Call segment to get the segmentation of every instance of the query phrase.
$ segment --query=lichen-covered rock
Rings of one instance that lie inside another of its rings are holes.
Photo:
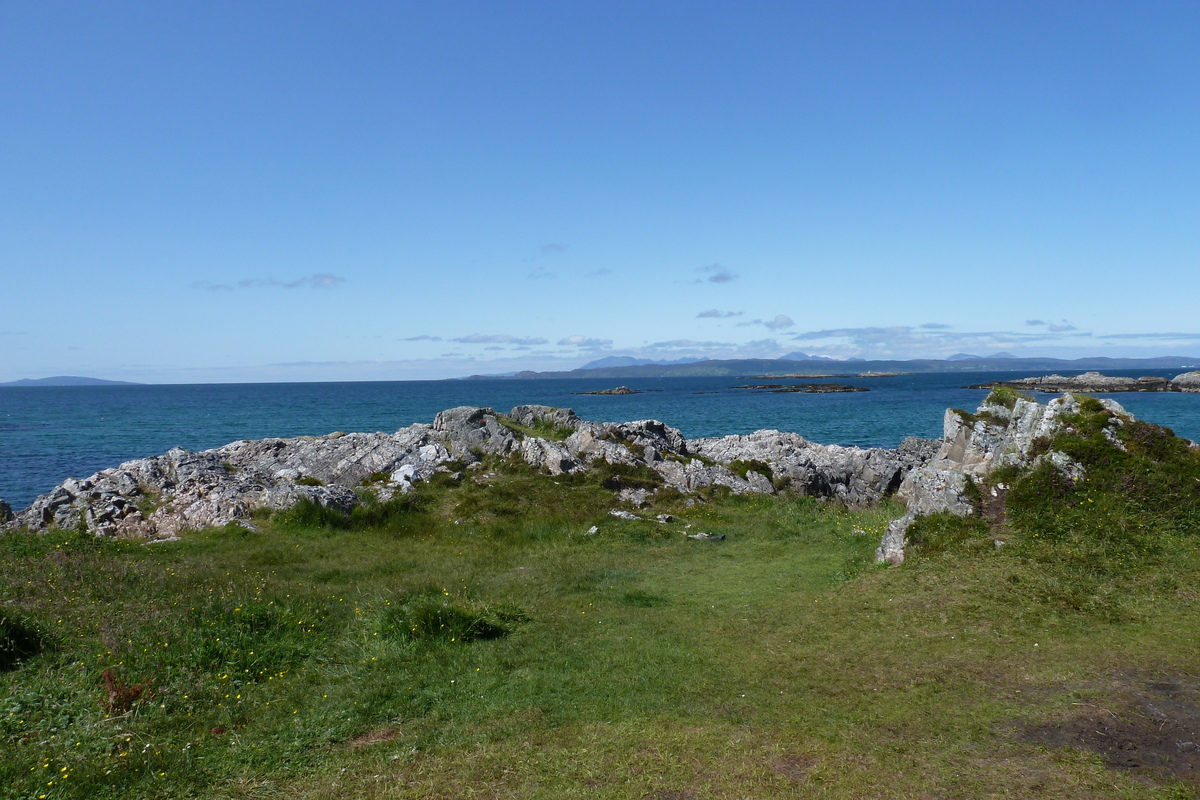
[[[459,407],[438,412],[432,428],[454,457],[469,464],[484,454],[507,455],[518,446],[517,433],[501,423],[495,411],[489,408]]]

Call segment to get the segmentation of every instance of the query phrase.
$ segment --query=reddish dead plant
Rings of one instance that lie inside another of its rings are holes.
[[[137,704],[148,699],[153,696],[152,686],[154,675],[142,682],[127,683],[114,675],[112,669],[108,668],[103,671],[102,676],[106,691],[106,696],[103,702],[105,709],[111,713],[127,713]]]

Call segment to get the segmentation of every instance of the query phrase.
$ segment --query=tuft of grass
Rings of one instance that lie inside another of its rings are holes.
[[[753,471],[758,473],[770,480],[774,477],[773,471],[769,464],[760,460],[748,459],[738,459],[733,461],[728,465],[729,469],[743,479],[746,479],[749,472]]]
[[[1012,410],[1015,406],[1018,399],[1032,400],[1031,395],[1008,386],[995,386],[991,390],[984,402],[985,404],[998,405]]]
[[[537,419],[531,426],[526,426],[506,417],[498,416],[497,420],[500,424],[516,433],[522,438],[526,436],[544,439],[551,441],[562,441],[568,438],[574,433],[574,429],[569,427],[556,425],[553,421],[546,419]]]
[[[406,641],[464,643],[501,638],[511,633],[516,624],[525,619],[525,615],[513,606],[482,602],[451,594],[448,590],[432,587],[427,587],[390,601],[380,616],[380,632]]]
[[[661,475],[643,463],[631,464],[610,463],[600,459],[592,461],[588,473],[587,480],[598,483],[605,488],[614,491],[625,488],[657,489],[663,486],[664,481]]]

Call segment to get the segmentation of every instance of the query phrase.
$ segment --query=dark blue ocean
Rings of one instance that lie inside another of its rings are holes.
[[[942,373],[888,377],[827,379],[870,388],[869,392],[837,394],[782,394],[733,388],[748,383],[790,383],[781,379],[701,378],[425,381],[333,383],[161,385],[77,387],[0,387],[0,497],[18,510],[68,477],[83,477],[130,459],[160,454],[177,445],[194,451],[216,447],[235,440],[360,431],[393,431],[416,422],[431,422],[438,410],[461,405],[488,406],[505,412],[515,405],[533,403],[572,408],[585,420],[618,421],[653,418],[680,429],[688,438],[750,432],[767,427],[794,432],[818,443],[866,446],[895,446],[906,436],[939,437],[946,407],[975,408],[987,392],[961,388],[988,380],[1018,377],[1011,373]],[[1116,394],[1112,396],[1139,418],[1170,427],[1179,435],[1200,441],[1200,394]],[[646,393],[622,396],[582,395],[578,393],[609,388],[621,383]],[[1143,371],[1108,374],[1158,374],[1173,378],[1174,372]]]

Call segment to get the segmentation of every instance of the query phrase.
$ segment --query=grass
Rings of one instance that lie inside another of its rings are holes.
[[[570,437],[576,431],[568,426],[561,426],[548,419],[536,419],[532,425],[527,426],[506,417],[497,416],[497,420],[500,424],[516,433],[522,438],[526,436],[540,438],[552,441],[562,441]]]
[[[1138,719],[1137,693],[1168,679],[1196,685],[1197,643],[1197,457],[1154,426],[1122,428],[1123,453],[1104,438],[1101,411],[1085,410],[1069,437],[1052,444],[1088,464],[1088,483],[1064,487],[1049,474],[1011,475],[1007,507],[996,523],[935,517],[918,524],[911,560],[899,568],[873,567],[872,552],[898,505],[854,512],[808,498],[726,497],[688,507],[677,493],[659,492],[646,514],[675,513],[674,524],[613,519],[612,478],[624,485],[645,476],[601,473],[551,477],[495,461],[345,517],[308,504],[262,521],[262,533],[231,526],[152,546],[98,540],[67,532],[0,538],[0,616],[36,638],[0,677],[0,796],[20,798],[386,798],[1162,797],[1194,796],[1194,777],[1159,766],[1114,770],[1095,749],[1055,745],[1045,732],[1066,730],[1090,708]],[[696,542],[684,533],[726,533],[724,542]]]

